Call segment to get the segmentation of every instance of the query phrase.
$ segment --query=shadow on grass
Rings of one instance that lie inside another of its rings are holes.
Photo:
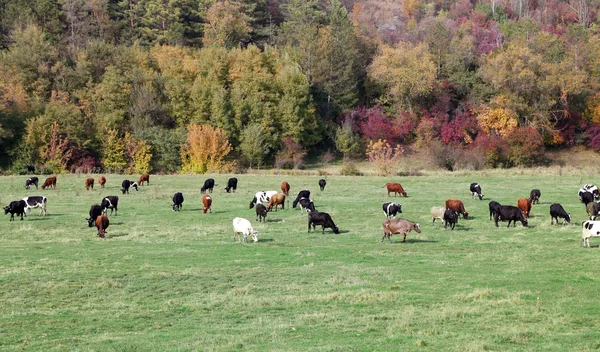
[[[392,242],[389,242],[387,239],[382,242],[382,243],[395,244],[401,244],[420,243],[436,243],[439,241],[431,240],[413,239],[406,239],[406,242],[392,240]]]
[[[348,230],[339,230],[339,234],[343,234],[350,233],[350,231]]]
[[[68,214],[59,214],[55,213],[51,213],[46,215],[57,216],[64,216]]]
[[[275,222],[273,223],[283,222],[283,219],[267,219],[266,222]]]
[[[274,240],[270,238],[266,238],[262,239],[259,239],[258,242],[273,242]]]
[[[121,222],[111,222],[110,225],[123,225],[124,223],[120,221]]]
[[[128,234],[124,233],[122,234],[115,234],[107,236],[106,235],[107,240],[108,238],[112,238],[121,237],[128,236]]]
[[[46,220],[49,218],[43,217],[39,217],[29,216],[23,219],[26,219],[28,221],[35,221]]]

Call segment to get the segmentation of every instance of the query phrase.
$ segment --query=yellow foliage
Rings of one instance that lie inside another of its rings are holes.
[[[217,172],[230,170],[235,164],[231,162],[225,162],[224,159],[232,149],[231,145],[224,130],[220,128],[213,127],[208,125],[189,124],[186,143],[181,147],[182,167],[182,172],[187,173],[205,173],[210,171]]]
[[[397,171],[399,161],[404,151],[401,145],[392,146],[385,140],[379,139],[377,142],[369,141],[366,154],[368,160],[374,164],[379,175],[394,175]]]
[[[487,134],[491,134],[495,133],[504,137],[508,135],[512,129],[518,126],[518,118],[515,112],[506,108],[498,107],[496,108],[485,108],[477,117],[478,123],[481,129]]]
[[[125,148],[125,156],[128,165],[125,173],[134,174],[148,173],[150,170],[150,163],[152,156],[150,152],[150,145],[145,141],[136,139],[127,132],[126,133],[123,139],[123,141]]]
[[[587,108],[584,116],[591,121],[596,124],[600,124],[600,93],[596,93],[596,94],[588,99],[587,104]]]

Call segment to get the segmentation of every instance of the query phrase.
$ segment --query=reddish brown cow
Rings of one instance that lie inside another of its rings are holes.
[[[462,201],[457,199],[448,199],[445,204],[446,205],[446,209],[450,209],[455,211],[459,214],[462,214],[464,219],[467,219],[469,213],[467,212],[466,211],[464,205]]]
[[[98,181],[99,185],[100,183],[101,188],[104,188],[105,187],[106,179],[104,176],[101,176]]]
[[[407,195],[400,183],[388,183],[383,187],[387,187],[387,195],[389,198],[390,192],[394,192],[394,196],[396,196],[396,194],[400,194],[405,197],[407,197]]]
[[[47,187],[50,188],[56,188],[56,180],[57,180],[55,176],[53,176],[48,178],[47,178],[42,186],[41,186],[43,190]]]
[[[97,235],[102,238],[104,238],[106,233],[106,229],[108,228],[109,224],[109,220],[107,216],[105,215],[101,215],[96,218],[95,225],[98,230],[98,234]]]
[[[149,184],[149,174],[145,173],[146,174],[142,174],[138,182],[138,183],[141,187],[143,184],[143,182],[147,182],[148,186]]]
[[[270,198],[267,208],[267,211],[271,211],[273,206],[275,206],[275,210],[277,211],[277,206],[280,205],[282,209],[284,209],[286,196],[285,195],[285,194],[278,193]]]
[[[94,183],[94,179],[92,178],[87,178],[85,181],[85,186],[86,190],[93,189]]]
[[[531,200],[524,198],[519,198],[517,204],[518,208],[520,209],[523,214],[523,215],[525,218],[529,218],[529,216],[531,208]]]
[[[208,194],[204,194],[203,199],[202,197],[203,209],[203,213],[206,214],[209,210],[211,214],[212,212],[212,199]]]
[[[283,181],[281,185],[281,189],[285,196],[289,196],[289,194],[290,186],[288,182],[284,181]]]

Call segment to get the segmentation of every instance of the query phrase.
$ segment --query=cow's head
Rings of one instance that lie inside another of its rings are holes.
[[[230,191],[231,187],[227,186],[228,187],[225,187],[226,192],[229,193],[230,193]]]
[[[9,213],[10,207],[11,206],[6,206],[3,208],[5,212],[5,215]]]
[[[420,224],[419,223],[415,223],[413,227],[414,231],[418,233],[422,233],[421,232]]]
[[[255,196],[252,201],[251,201],[249,205],[249,209],[252,209],[255,205],[257,203],[257,199],[256,196]]]
[[[93,227],[95,223],[95,220],[91,218],[85,218],[88,222],[88,226],[91,227]]]
[[[250,233],[253,239],[253,242],[258,242],[258,232],[254,230],[251,230]]]
[[[484,196],[484,194],[480,194],[482,193],[478,194],[479,199],[482,200]]]
[[[333,230],[334,234],[339,234],[340,232],[339,233],[339,229],[336,225],[334,228],[333,226]]]
[[[468,218],[469,213],[465,211],[463,214],[463,218],[466,219]]]
[[[565,218],[568,223],[572,222],[571,221],[571,214],[569,213],[567,213],[567,217]]]
[[[130,180],[131,184],[130,187],[136,189],[134,190],[139,191],[138,185],[137,182],[133,181],[132,183]]]

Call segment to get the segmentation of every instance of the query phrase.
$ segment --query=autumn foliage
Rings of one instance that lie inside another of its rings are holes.
[[[225,157],[229,154],[232,148],[227,136],[223,129],[207,125],[189,124],[186,141],[181,150],[182,166],[182,172],[187,173],[200,173],[228,171],[233,167],[233,163],[225,161]]]
[[[375,142],[370,140],[367,147],[367,159],[375,166],[376,170],[379,175],[395,175],[398,171],[398,165],[404,151],[402,147],[399,145],[392,146],[385,140],[380,139]]]

